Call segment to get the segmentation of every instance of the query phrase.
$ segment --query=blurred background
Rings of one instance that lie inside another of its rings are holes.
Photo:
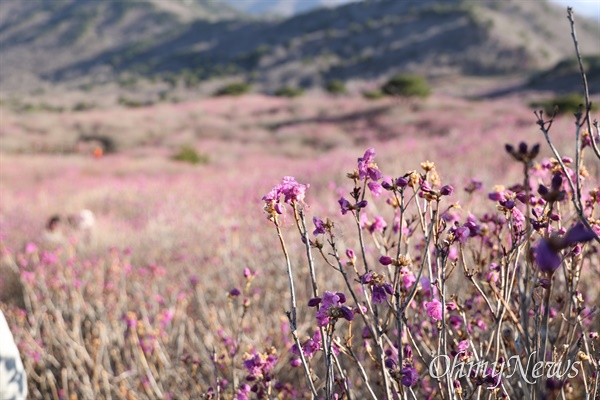
[[[566,4],[573,6],[579,19],[578,34],[584,54],[600,54],[600,4],[596,1],[519,0],[497,1],[433,0],[414,1],[276,0],[5,0],[0,7],[0,85],[3,104],[22,103],[22,107],[79,110],[115,104],[132,106],[179,101],[204,95],[213,95],[229,83],[244,83],[236,89],[273,95],[327,88],[331,82],[342,83],[349,92],[358,94],[399,72],[419,73],[434,81],[439,90],[456,94],[482,94],[494,78],[519,77],[548,69],[573,54],[565,12]],[[480,78],[478,85],[460,85],[462,78]],[[544,82],[538,81],[534,88],[546,88]]]
[[[202,216],[204,224],[221,228],[245,224],[241,209],[255,214],[261,197],[282,175],[297,175],[305,181],[314,177],[313,189],[335,189],[344,173],[332,171],[373,146],[397,168],[410,168],[428,157],[449,168],[447,175],[467,181],[469,159],[477,160],[512,138],[537,134],[531,109],[552,110],[556,103],[567,117],[581,102],[581,80],[566,16],[566,2],[574,7],[579,41],[593,99],[600,93],[600,18],[598,1],[362,0],[5,0],[0,3],[0,125],[1,232],[19,247],[41,232],[50,216],[90,209],[103,222],[99,246],[153,243],[171,249],[167,235],[199,222],[187,214],[201,191],[204,201],[227,208],[229,219]],[[217,189],[225,176],[245,190]],[[176,186],[172,200],[162,197],[164,181]],[[411,149],[411,158],[397,158],[394,149]],[[480,177],[493,185],[500,178],[487,171]],[[146,232],[148,237],[130,235],[129,228]],[[222,202],[223,192],[229,190],[231,202]],[[456,154],[464,155],[463,164],[455,165]],[[503,160],[492,156],[489,163],[502,165]],[[171,253],[157,250],[153,260]],[[146,196],[139,200],[134,193],[146,190]],[[163,207],[178,218],[166,217]]]

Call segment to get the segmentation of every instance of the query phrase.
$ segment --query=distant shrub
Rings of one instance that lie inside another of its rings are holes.
[[[334,94],[342,94],[346,93],[346,86],[344,81],[336,79],[330,81],[326,84],[325,88],[329,93]]]
[[[558,107],[558,113],[564,115],[576,113],[585,102],[581,94],[575,93],[569,94],[553,98],[548,100],[536,101],[530,103],[530,107],[537,109],[543,109],[545,113],[550,115],[554,113],[554,107]],[[596,111],[598,108],[596,104],[592,104],[592,111]]]
[[[135,108],[149,106],[153,104],[153,102],[151,101],[147,101],[145,102],[133,99],[129,99],[124,97],[119,97],[118,102],[120,105],[131,108]]]
[[[164,102],[164,101],[168,100],[169,92],[170,91],[164,90],[159,93],[158,98],[160,102]]]
[[[418,75],[402,74],[398,74],[389,79],[382,87],[381,89],[384,94],[392,96],[414,97],[427,98],[431,93],[431,89],[427,81],[424,77]]]
[[[90,110],[94,108],[95,108],[95,104],[81,101],[77,103],[73,106],[72,111],[77,112]]]
[[[126,88],[130,88],[135,87],[138,83],[138,78],[134,76],[128,76],[126,77],[122,77],[118,79],[117,84],[121,87]]]
[[[191,88],[195,87],[200,83],[201,79],[198,75],[193,73],[194,72],[188,72],[183,75],[183,81],[185,85],[187,88]]]
[[[65,111],[65,108],[61,106],[56,106],[49,104],[43,102],[38,104],[26,103],[22,103],[18,101],[13,101],[15,102],[8,103],[15,112],[22,113],[49,112],[61,113]]]
[[[173,160],[182,162],[186,162],[192,164],[205,164],[209,162],[209,158],[208,155],[199,153],[195,148],[189,145],[183,145],[179,150],[172,158]]]
[[[93,89],[94,85],[91,83],[87,83],[79,86],[80,91],[89,92]]]
[[[251,85],[245,82],[236,82],[227,85],[218,90],[215,94],[217,96],[237,96],[242,95],[248,93],[251,89]]]
[[[287,97],[291,98],[300,96],[304,93],[304,89],[302,88],[296,87],[284,86],[280,88],[275,92],[276,97],[277,96],[282,97]]]
[[[365,91],[363,93],[363,97],[367,99],[373,100],[378,99],[385,97],[385,93],[383,93],[383,91],[379,89],[375,89],[371,90]]]

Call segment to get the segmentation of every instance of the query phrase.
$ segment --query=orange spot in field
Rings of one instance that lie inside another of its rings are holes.
[[[100,147],[96,147],[95,149],[94,147],[93,156],[96,158],[101,158],[103,155],[103,149]]]

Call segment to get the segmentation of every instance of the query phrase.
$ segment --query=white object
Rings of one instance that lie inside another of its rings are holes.
[[[0,399],[5,400],[25,400],[27,397],[27,377],[20,356],[19,352],[5,318],[0,309]]]
[[[82,230],[89,230],[93,228],[95,224],[95,218],[93,212],[87,209],[83,209],[79,214],[79,224],[78,228]]]

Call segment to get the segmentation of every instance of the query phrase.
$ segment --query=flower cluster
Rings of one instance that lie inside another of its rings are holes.
[[[390,283],[386,282],[384,276],[375,272],[369,272],[361,277],[361,282],[362,284],[370,286],[372,291],[372,302],[376,304],[385,302],[388,294],[391,295],[393,294],[393,287]]]
[[[293,177],[287,176],[282,179],[281,184],[274,186],[270,192],[265,195],[262,199],[265,203],[264,210],[270,215],[283,213],[283,206],[281,203],[281,199],[283,196],[283,201],[288,204],[304,203],[306,191],[310,185],[308,184],[300,184]]]
[[[337,293],[325,291],[323,297],[319,297],[311,299],[308,304],[311,307],[315,307],[320,306],[316,313],[316,316],[319,326],[325,326],[329,324],[334,325],[340,317],[350,321],[354,320],[354,313],[349,307],[342,305],[347,302],[344,294],[337,292]]]

